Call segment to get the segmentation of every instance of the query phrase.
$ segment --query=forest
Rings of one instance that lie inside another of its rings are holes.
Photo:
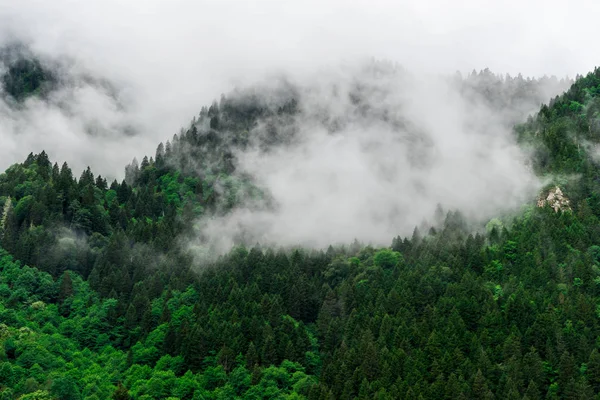
[[[461,211],[437,209],[435,221],[427,230],[417,226],[411,236],[390,238],[388,247],[376,247],[357,242],[320,249],[276,247],[240,242],[224,255],[199,261],[185,241],[197,234],[189,222],[203,216],[224,215],[250,200],[270,205],[270,196],[253,177],[236,169],[235,152],[257,139],[266,150],[287,143],[295,133],[280,129],[299,112],[293,89],[274,107],[252,91],[225,96],[202,110],[184,130],[158,146],[155,153],[127,166],[124,180],[110,182],[88,168],[76,176],[66,161],[51,161],[46,153],[33,154],[0,174],[0,398],[25,400],[128,399],[510,399],[600,399],[600,165],[594,151],[600,140],[600,68],[573,81],[571,87],[514,128],[515,140],[531,153],[531,165],[537,175],[551,179],[540,195],[558,185],[570,203],[557,211],[547,202],[525,204],[517,215],[500,215],[476,232]],[[2,78],[7,92],[17,101],[37,94],[47,74],[34,61],[20,62]],[[487,70],[464,79],[464,90],[490,94],[491,85],[510,98],[532,95],[536,81],[492,76]],[[253,127],[266,120],[268,134],[253,139]],[[510,102],[489,97],[500,108]]]

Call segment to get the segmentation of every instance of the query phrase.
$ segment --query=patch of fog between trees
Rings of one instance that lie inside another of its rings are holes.
[[[471,223],[484,223],[492,217],[514,210],[535,198],[541,184],[528,165],[528,156],[515,142],[511,126],[538,110],[541,103],[568,88],[568,82],[547,79],[538,81],[494,76],[488,71],[467,78],[415,75],[390,64],[383,63],[357,68],[345,68],[323,72],[304,80],[285,80],[286,85],[266,84],[258,90],[266,97],[265,104],[283,104],[287,90],[290,97],[297,98],[300,112],[291,119],[272,117],[261,121],[249,135],[255,139],[247,149],[236,153],[237,171],[253,175],[259,187],[266,189],[275,206],[261,206],[252,201],[224,216],[200,219],[196,224],[197,234],[204,240],[193,240],[189,245],[199,254],[226,251],[237,243],[319,247],[357,240],[387,246],[396,235],[410,235],[414,227],[432,220],[438,204],[447,210],[460,210]],[[270,136],[277,138],[275,146],[264,147]],[[239,102],[245,101],[241,91]]]
[[[76,172],[90,166],[93,170],[109,177],[120,177],[122,167],[139,148],[152,148],[155,144],[154,136],[144,135],[146,122],[140,113],[133,93],[127,85],[108,80],[89,71],[74,59],[47,55],[41,52],[34,53],[21,43],[17,42],[3,46],[0,62],[0,84],[14,59],[37,60],[41,66],[52,78],[52,83],[47,85],[41,95],[28,96],[24,99],[15,99],[4,90],[4,84],[0,85],[0,168],[4,169],[14,163],[23,161],[30,152],[38,153],[45,149],[52,160],[61,164],[66,161]]]

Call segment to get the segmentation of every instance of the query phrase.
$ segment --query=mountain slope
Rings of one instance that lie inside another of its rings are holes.
[[[3,398],[203,398],[414,399],[496,398],[500,399],[591,398],[600,392],[600,357],[596,341],[600,331],[596,304],[600,290],[600,210],[597,206],[596,121],[597,69],[516,129],[519,142],[533,150],[532,164],[537,173],[560,185],[571,202],[572,211],[558,211],[530,203],[517,218],[502,217],[489,223],[487,232],[472,233],[470,222],[461,211],[439,211],[426,232],[415,228],[413,236],[394,238],[389,248],[376,248],[356,242],[323,250],[238,246],[216,260],[201,263],[199,271],[185,239],[194,236],[190,220],[227,215],[243,204],[258,202],[261,207],[277,207],[258,180],[238,168],[239,150],[258,143],[265,153],[290,144],[298,132],[286,129],[302,107],[293,90],[285,90],[271,103],[252,93],[226,98],[201,112],[188,129],[158,148],[154,156],[128,166],[125,181],[110,184],[86,169],[78,180],[67,165],[52,165],[45,153],[34,155],[0,175],[0,205],[3,212],[0,245],[22,263],[2,252],[0,280],[0,339],[5,353],[0,353],[0,386]],[[276,129],[255,129],[269,124]]]

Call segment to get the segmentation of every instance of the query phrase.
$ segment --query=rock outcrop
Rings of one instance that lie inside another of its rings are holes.
[[[556,186],[549,190],[546,195],[541,195],[537,203],[538,207],[543,207],[549,205],[555,212],[562,211],[571,211],[570,202],[568,198],[566,197],[558,186]]]

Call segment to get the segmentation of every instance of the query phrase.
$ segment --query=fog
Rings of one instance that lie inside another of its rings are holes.
[[[254,141],[250,148],[238,151],[236,155],[238,172],[251,173],[259,186],[269,193],[269,203],[262,206],[254,202],[222,217],[198,220],[197,227],[203,238],[209,238],[209,245],[221,250],[230,248],[238,240],[282,245],[325,246],[330,243],[348,243],[355,239],[368,243],[386,244],[396,235],[410,235],[415,226],[432,223],[435,210],[440,205],[446,210],[459,210],[473,223],[483,223],[497,215],[514,210],[536,196],[541,184],[528,165],[528,157],[515,142],[511,131],[513,120],[521,120],[536,109],[549,88],[559,92],[560,83],[540,82],[537,86],[521,80],[505,81],[491,75],[464,80],[436,75],[414,74],[391,63],[370,62],[328,70],[297,81],[285,79],[280,86],[266,83],[252,92],[276,107],[285,102],[286,87],[290,97],[298,99],[300,112],[292,120],[278,117],[266,119],[249,134]],[[265,148],[263,138],[273,136],[277,131],[274,145]],[[531,91],[526,97],[523,84]],[[241,92],[238,102],[245,101]]]
[[[213,1],[74,1],[0,0],[0,43],[16,39],[26,41],[36,53],[73,60],[73,67],[110,80],[118,87],[125,113],[100,91],[85,85],[61,95],[71,97],[75,113],[67,115],[52,104],[31,103],[21,112],[8,114],[1,104],[2,121],[0,128],[0,169],[24,159],[29,152],[46,149],[55,161],[68,161],[77,171],[88,165],[104,175],[122,177],[124,164],[133,158],[152,153],[157,142],[170,137],[204,105],[237,85],[251,83],[263,78],[267,72],[283,71],[296,75],[309,74],[318,69],[365,57],[394,60],[413,70],[449,73],[459,70],[464,73],[489,67],[493,72],[529,76],[554,75],[561,77],[589,71],[595,63],[589,44],[595,35],[593,18],[600,6],[594,2],[562,3],[554,7],[548,2],[495,1],[482,3],[473,0],[449,3],[440,0],[427,2],[405,1],[273,1],[245,2],[237,0]],[[94,136],[82,134],[91,125],[100,126],[102,133]],[[124,138],[121,132],[124,126],[135,128],[136,136]]]
[[[598,2],[570,3],[499,1],[332,1],[136,1],[0,0],[0,45],[22,41],[61,77],[62,85],[43,100],[31,98],[21,105],[0,101],[0,169],[25,159],[28,153],[46,150],[54,162],[67,161],[77,174],[87,166],[106,177],[123,178],[125,165],[133,158],[153,154],[157,144],[169,138],[211,101],[237,87],[250,86],[276,75],[285,75],[301,92],[300,112],[293,125],[299,134],[293,143],[265,154],[257,147],[236,155],[239,170],[252,173],[259,184],[270,192],[277,206],[275,211],[241,209],[225,219],[199,221],[199,228],[222,238],[220,242],[229,245],[236,230],[250,230],[251,236],[269,242],[314,244],[361,239],[387,243],[393,234],[406,233],[428,216],[439,202],[480,219],[517,206],[533,195],[539,183],[527,166],[527,156],[518,149],[510,134],[511,124],[563,90],[554,80],[538,88],[533,100],[499,107],[494,101],[486,101],[453,84],[448,76],[487,68],[496,73],[539,77],[584,74],[595,66],[593,49]],[[410,75],[378,78],[362,74],[360,65],[372,57],[401,64]],[[367,114],[347,99],[358,78],[372,90],[366,94]],[[334,120],[342,124],[331,129]]]

